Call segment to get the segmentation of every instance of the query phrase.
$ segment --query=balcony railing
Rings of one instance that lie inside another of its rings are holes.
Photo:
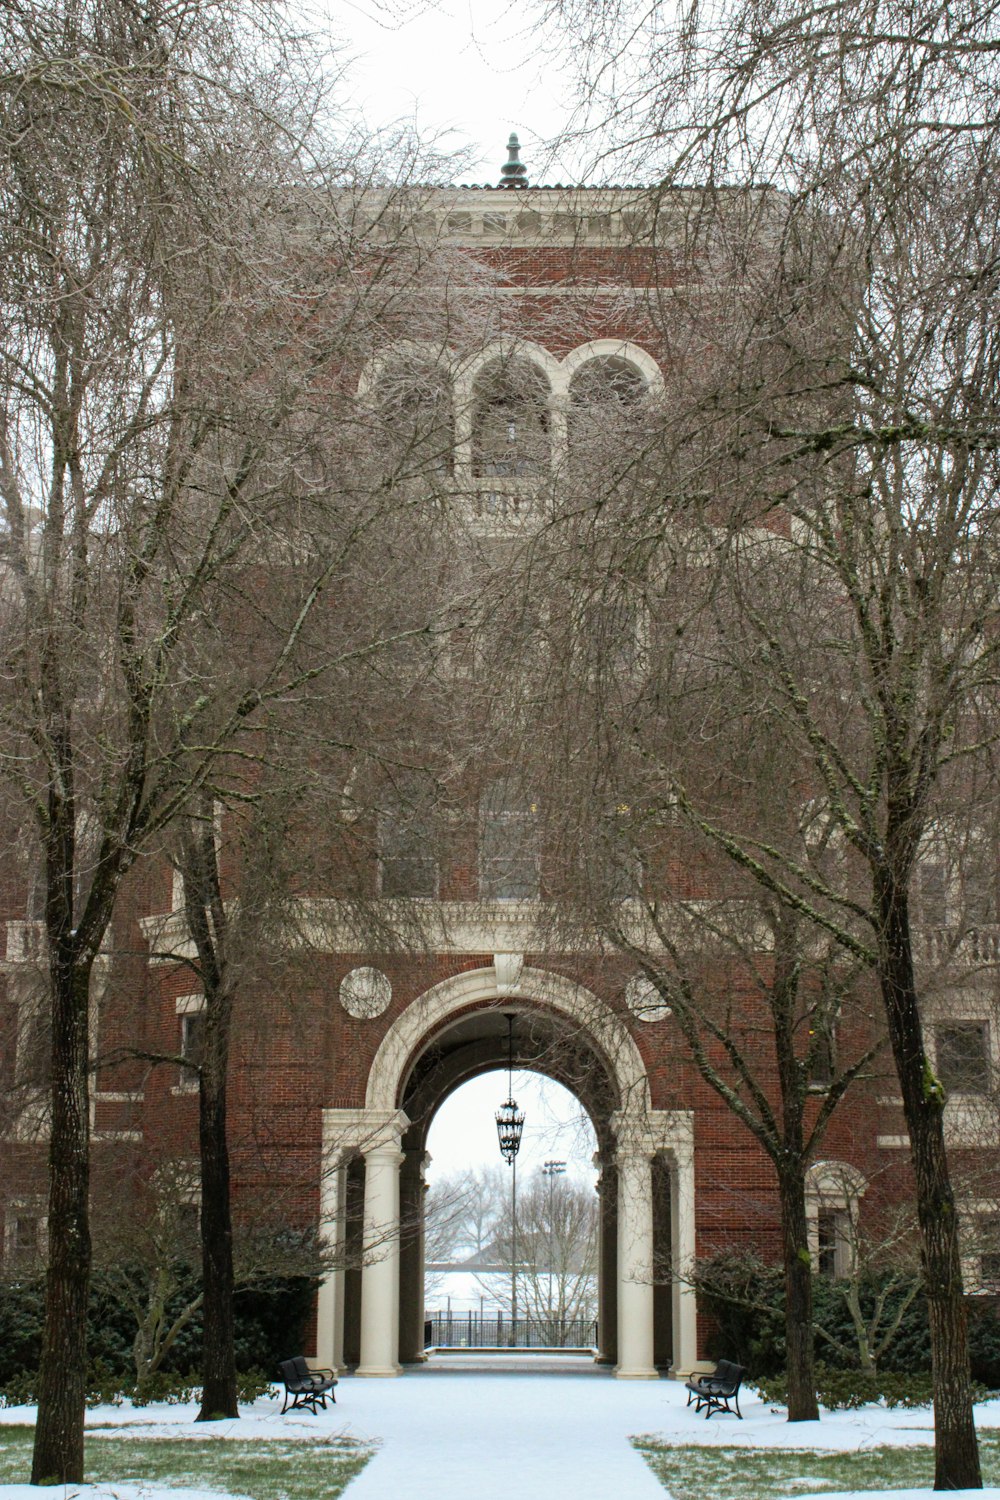
[[[6,923],[6,958],[12,962],[38,962],[44,957],[46,950],[46,939],[44,922],[11,920]]]
[[[963,930],[945,927],[926,928],[918,933],[917,942],[918,951],[925,961],[937,964],[951,962],[965,966],[1000,963],[1000,926],[992,925]]]
[[[585,1318],[518,1318],[514,1320],[499,1313],[486,1316],[474,1311],[466,1313],[434,1313],[425,1320],[424,1347],[449,1348],[524,1348],[531,1349],[576,1348],[597,1349],[597,1321]]]

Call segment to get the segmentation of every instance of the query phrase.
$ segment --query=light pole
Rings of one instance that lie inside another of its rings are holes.
[[[541,1170],[548,1180],[548,1228],[549,1232],[548,1275],[548,1317],[551,1325],[553,1319],[552,1272],[554,1256],[554,1179],[566,1172],[566,1161],[546,1160]]]
[[[511,1253],[511,1348],[516,1344],[517,1300],[517,1277],[516,1158],[520,1147],[525,1118],[524,1112],[518,1110],[512,1094],[513,1028],[514,1013],[506,1013],[508,1032],[508,1098],[495,1115],[501,1153],[504,1160],[512,1167],[512,1230]]]

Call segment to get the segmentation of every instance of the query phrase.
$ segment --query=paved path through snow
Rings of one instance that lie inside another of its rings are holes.
[[[619,1382],[587,1361],[578,1372],[558,1374],[524,1360],[523,1373],[471,1374],[472,1359],[446,1355],[447,1366],[410,1373],[394,1381],[345,1381],[341,1387],[340,1413],[364,1407],[371,1436],[379,1436],[383,1446],[348,1489],[344,1500],[667,1500],[663,1490],[628,1440],[629,1435],[663,1425],[665,1391],[663,1382]],[[360,1421],[351,1425],[362,1436]]]

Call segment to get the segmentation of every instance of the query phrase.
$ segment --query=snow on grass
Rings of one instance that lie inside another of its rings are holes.
[[[222,1442],[198,1437],[156,1436],[133,1431],[127,1444],[119,1430],[112,1441],[99,1441],[109,1433],[88,1434],[85,1449],[85,1472],[92,1483],[85,1486],[55,1486],[55,1492],[95,1500],[137,1500],[137,1496],[166,1496],[183,1491],[184,1500],[192,1500],[193,1493],[216,1500],[222,1494],[243,1500],[295,1500],[304,1495],[316,1500],[335,1500],[371,1457],[372,1448],[339,1434],[327,1434],[307,1444],[301,1441],[258,1443],[247,1431]],[[30,1472],[33,1429],[6,1424],[0,1431],[0,1480],[15,1481]],[[39,1490],[15,1482],[0,1485],[3,1500],[15,1500],[15,1492],[26,1491],[37,1497]]]
[[[726,1500],[829,1499],[852,1491],[899,1500],[928,1500],[934,1419],[928,1409],[865,1408],[825,1415],[819,1423],[791,1424],[750,1391],[740,1397],[746,1420],[696,1415],[678,1381],[619,1381],[582,1359],[538,1366],[511,1358],[491,1363],[443,1356],[396,1380],[344,1379],[326,1412],[280,1414],[280,1400],[262,1398],[235,1420],[199,1425],[195,1405],[98,1408],[88,1413],[88,1477],[100,1482],[92,1487],[71,1487],[71,1500],[160,1500],[174,1490],[185,1500],[247,1495],[253,1500],[329,1500],[338,1447],[364,1467],[347,1483],[348,1500],[510,1500],[659,1500],[722,1495]],[[1000,1485],[1000,1431],[1000,1399],[978,1406],[975,1416],[983,1432],[988,1484]],[[27,1457],[16,1472],[0,1469],[0,1500],[38,1500],[38,1493],[16,1483],[27,1473]],[[662,1480],[655,1475],[635,1443],[667,1447]],[[0,1450],[11,1424],[33,1421],[32,1409],[0,1410]],[[736,1490],[734,1480],[752,1474],[757,1489]],[[1000,1500],[999,1488],[975,1493],[983,1500]]]
[[[675,1500],[703,1500],[706,1494],[724,1495],[727,1500],[803,1500],[810,1495],[899,1493],[899,1488],[910,1485],[910,1493],[927,1495],[933,1482],[933,1452],[929,1446],[899,1448],[889,1446],[867,1447],[848,1452],[806,1452],[798,1448],[692,1448],[638,1439],[635,1445]],[[1000,1483],[1000,1435],[983,1435],[979,1445],[985,1482]],[[992,1492],[1000,1500],[1000,1488]]]

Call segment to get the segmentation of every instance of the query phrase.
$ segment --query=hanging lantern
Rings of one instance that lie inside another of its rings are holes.
[[[525,1119],[525,1113],[519,1110],[513,1098],[508,1098],[495,1115],[501,1154],[507,1163],[511,1164],[519,1151]]]
[[[509,1012],[506,1016],[508,1028],[508,1098],[495,1115],[501,1155],[508,1165],[512,1165],[519,1151],[525,1120],[524,1111],[519,1111],[512,1092],[512,1070],[513,1054],[512,1033],[514,1014]]]

